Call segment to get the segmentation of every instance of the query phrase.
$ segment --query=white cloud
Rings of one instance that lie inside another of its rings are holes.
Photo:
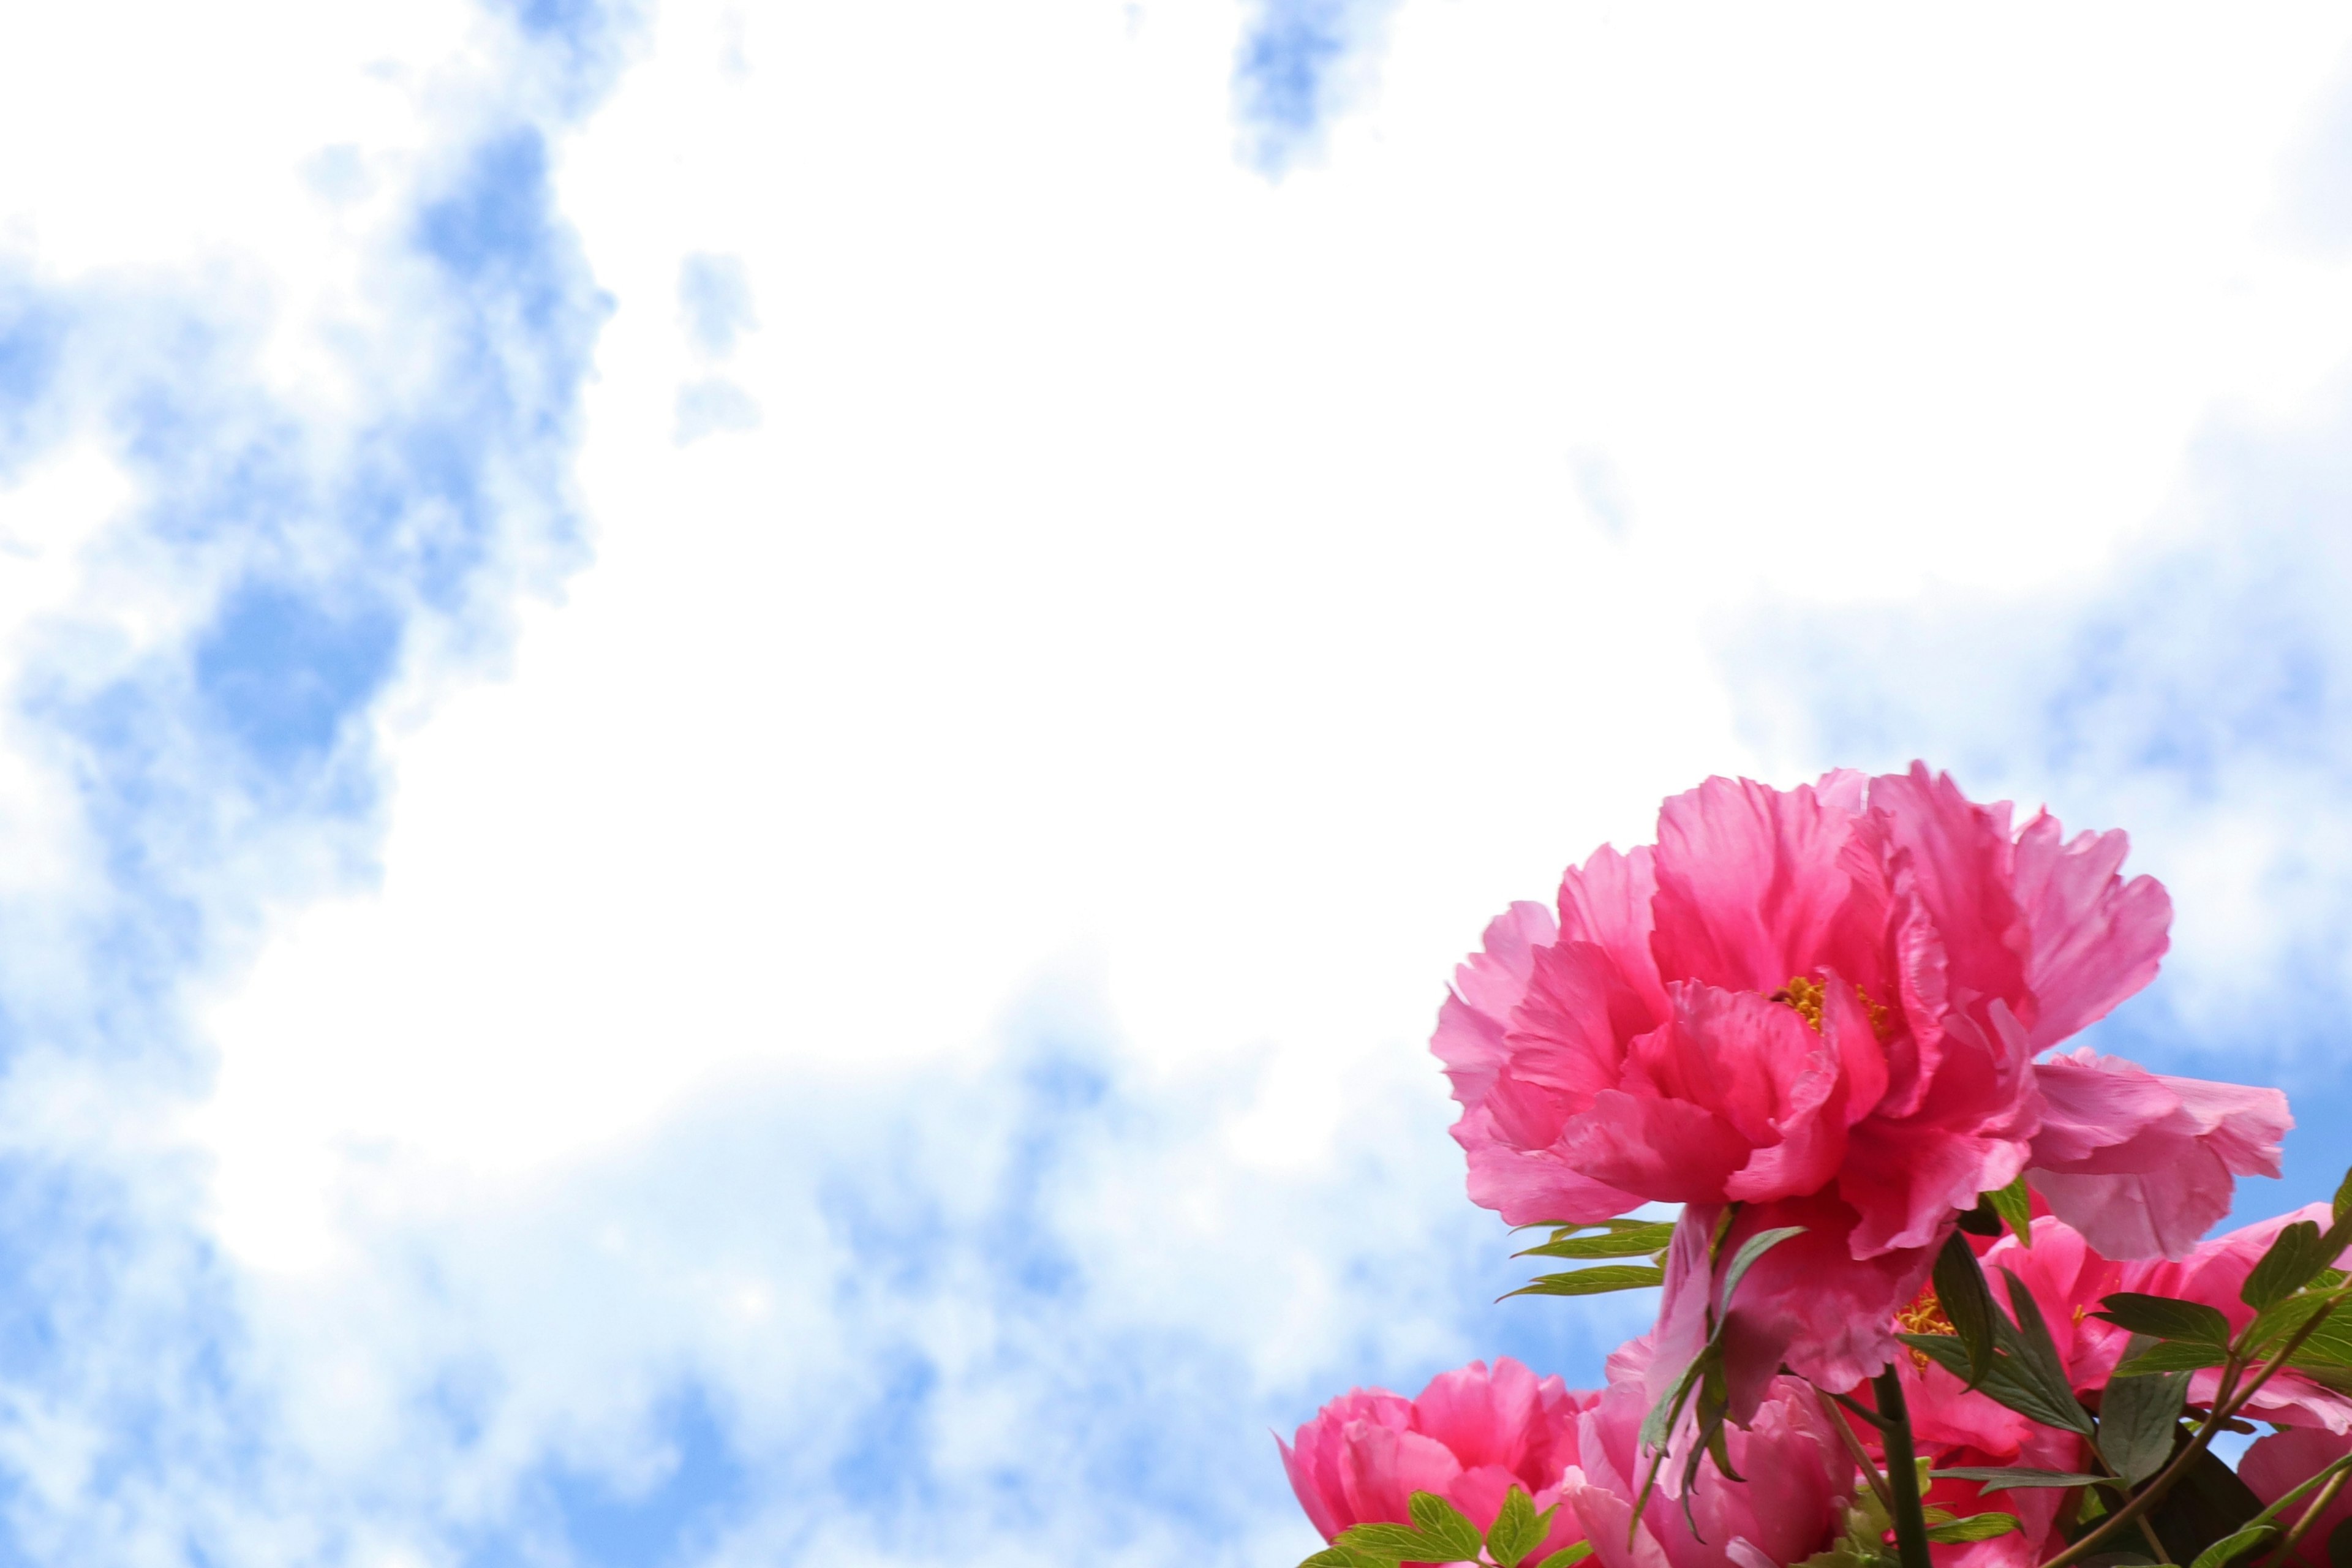
[[[1413,1376],[1505,1340],[1591,1368],[1566,1320],[1486,1312],[1496,1229],[1460,1203],[1439,1085],[1418,1047],[1451,964],[1487,915],[1603,838],[1641,839],[1662,793],[1787,753],[1717,660],[1760,609],[1825,628],[1947,595],[2062,605],[2181,511],[2184,451],[2217,406],[2255,422],[2305,406],[2352,343],[2341,270],[2276,215],[2352,26],[2326,7],[2217,19],[2189,9],[1933,19],[1414,0],[1391,17],[1377,94],[1331,128],[1324,163],[1271,182],[1235,161],[1231,92],[1243,6],[676,4],[603,107],[553,146],[558,201],[610,297],[576,470],[596,552],[555,602],[525,604],[497,679],[456,657],[548,569],[546,471],[492,485],[515,515],[467,599],[411,621],[402,681],[369,715],[392,781],[379,876],[271,879],[240,860],[215,878],[236,911],[294,887],[249,966],[225,940],[179,993],[219,1060],[205,1095],[153,1086],[117,1121],[98,1073],[43,1057],[15,1071],[12,1136],[129,1174],[145,1280],[97,1320],[86,1374],[0,1424],[66,1526],[121,1414],[126,1347],[168,1344],[179,1491],[121,1502],[126,1536],[179,1520],[260,1560],[447,1561],[470,1539],[562,1536],[553,1474],[660,1492],[675,1448],[661,1401],[697,1387],[756,1483],[710,1560],[937,1561],[1106,1532],[1115,1561],[1262,1558],[1299,1535],[1256,1430],[1350,1375]],[[2,204],[48,274],[209,266],[226,252],[268,301],[265,382],[310,413],[328,468],[355,408],[426,405],[453,367],[451,313],[393,239],[498,115],[550,115],[560,87],[471,12],[284,19],[261,65],[216,33],[181,42],[240,107],[214,128],[176,79],[130,117],[200,127],[152,161],[102,139],[77,178],[28,175]],[[693,258],[740,258],[746,330],[720,354],[678,293]],[[896,1447],[907,1494],[862,1473],[901,1365],[931,1379]],[[682,400],[719,361],[758,420],[687,441]],[[50,517],[104,510],[109,481],[64,467]],[[184,559],[153,557],[166,604],[210,603]],[[1119,1456],[1148,1427],[1171,1481],[1156,1492]],[[153,217],[134,234],[92,194],[94,171]],[[289,107],[258,102],[293,59],[307,68]]]

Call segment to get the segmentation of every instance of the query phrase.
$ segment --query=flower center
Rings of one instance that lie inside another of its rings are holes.
[[[1785,986],[1771,994],[1769,999],[1789,1006],[1798,1013],[1816,1033],[1821,1029],[1826,990],[1820,983],[1801,975],[1791,977]]]
[[[1923,1287],[1918,1296],[1908,1305],[1897,1310],[1895,1319],[1897,1329],[1907,1333],[1951,1336],[1958,1332],[1943,1308],[1930,1283]],[[1908,1352],[1916,1370],[1925,1373],[1930,1359],[1922,1350],[1908,1346]]]
[[[1767,999],[1791,1007],[1817,1034],[1822,1030],[1826,992],[1823,983],[1801,975],[1791,977],[1783,987],[1770,994]],[[1874,1035],[1883,1042],[1894,1034],[1891,1008],[1872,1000],[1866,992],[1856,986],[1855,994],[1868,1015]]]

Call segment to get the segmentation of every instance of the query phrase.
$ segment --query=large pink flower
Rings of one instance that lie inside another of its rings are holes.
[[[2170,902],[2152,879],[2120,879],[2121,832],[2065,837],[2045,812],[2013,832],[2008,805],[1977,805],[1917,763],[1908,773],[1871,779],[1845,771],[1787,792],[1719,777],[1664,805],[1657,844],[1622,855],[1606,847],[1564,877],[1556,910],[1515,904],[1460,972],[1433,1040],[1464,1109],[1454,1131],[1469,1157],[1471,1196],[1515,1223],[1599,1221],[1650,1201],[1686,1204],[1685,1225],[1713,1226],[1726,1205],[1740,1205],[1733,1237],[1794,1223],[1811,1234],[1766,1256],[1735,1301],[1734,1414],[1742,1420],[1780,1362],[1828,1386],[1845,1386],[1884,1367],[1893,1349],[1885,1325],[1915,1295],[1954,1215],[2033,1166],[2045,1200],[2112,1256],[2186,1246],[2227,1204],[2232,1174],[2275,1170],[2276,1139],[2288,1123],[2281,1096],[2163,1079],[2111,1058],[2033,1059],[2145,985],[2166,947]],[[1670,1298],[1701,1284],[1688,1267],[1668,1283]]]
[[[1293,1489],[1314,1526],[1328,1540],[1354,1523],[1411,1523],[1407,1501],[1415,1490],[1444,1497],[1484,1530],[1492,1524],[1512,1487],[1527,1489],[1539,1512],[1559,1500],[1563,1473],[1577,1457],[1577,1417],[1598,1395],[1568,1390],[1558,1375],[1538,1380],[1527,1367],[1507,1357],[1440,1374],[1413,1400],[1381,1390],[1356,1390],[1328,1404],[1297,1432],[1295,1444],[1279,1445]],[[1572,1512],[1562,1508],[1531,1562],[1582,1538]]]
[[[1687,1499],[1674,1493],[1676,1466],[1669,1465],[1634,1529],[1633,1510],[1649,1461],[1639,1450],[1638,1431],[1651,1404],[1646,1385],[1653,1348],[1647,1336],[1623,1345],[1608,1359],[1608,1388],[1580,1419],[1577,1464],[1569,1470],[1560,1492],[1603,1568],[1768,1568],[1799,1562],[1830,1545],[1840,1533],[1856,1480],[1854,1468],[1811,1390],[1792,1378],[1776,1378],[1763,1394],[1748,1429],[1726,1434],[1733,1468],[1748,1480],[1731,1482],[1705,1461]]]

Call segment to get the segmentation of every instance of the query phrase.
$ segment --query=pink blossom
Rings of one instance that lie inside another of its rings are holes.
[[[1463,965],[1433,1040],[1463,1108],[1454,1131],[1468,1156],[1471,1196],[1513,1223],[1600,1221],[1647,1202],[1683,1203],[1686,1225],[1712,1226],[1727,1204],[1741,1205],[1733,1234],[1801,1224],[1809,1234],[1766,1255],[1733,1302],[1733,1410],[1741,1420],[1778,1365],[1842,1388],[1884,1367],[1894,1349],[1885,1325],[1916,1294],[1956,1214],[2035,1165],[2046,1201],[2114,1254],[2187,1247],[2238,1173],[2275,1170],[2275,1143],[2288,1119],[2277,1094],[2166,1079],[2096,1058],[2036,1065],[2034,1056],[2102,1016],[2148,981],[2166,948],[2170,901],[2152,878],[2122,880],[2123,833],[2064,836],[2046,812],[2012,832],[2008,805],[1977,805],[1916,763],[1908,773],[1870,779],[1844,771],[1788,792],[1718,777],[1664,805],[1655,847],[1600,851],[1564,876],[1556,910],[1518,903],[1488,927],[1485,949]],[[1661,1358],[1672,1362],[1719,1280],[1688,1265],[1670,1279]]]
[[[2305,1427],[2290,1427],[2252,1444],[2239,1464],[2239,1476],[2267,1507],[2352,1450],[2352,1436]],[[2352,1516],[2352,1487],[2341,1490],[2297,1545],[2295,1559],[2306,1568],[2328,1568],[2332,1555],[2328,1549],[2329,1534]],[[2316,1493],[2306,1493],[2304,1500],[2289,1505],[2282,1516],[2285,1528],[2292,1529]]]
[[[1279,1444],[1293,1489],[1315,1527],[1329,1541],[1353,1523],[1411,1523],[1408,1500],[1414,1490],[1444,1496],[1483,1530],[1490,1527],[1513,1486],[1526,1489],[1539,1511],[1559,1500],[1563,1472],[1577,1458],[1577,1417],[1598,1395],[1568,1390],[1557,1375],[1538,1380],[1525,1365],[1507,1357],[1440,1374],[1412,1401],[1382,1390],[1356,1390],[1329,1403],[1297,1431],[1295,1444]],[[1572,1513],[1562,1508],[1531,1562],[1582,1538]]]
[[[1580,1420],[1577,1463],[1569,1468],[1559,1491],[1602,1568],[1761,1568],[1797,1563],[1830,1545],[1842,1531],[1856,1471],[1811,1390],[1791,1377],[1779,1377],[1762,1393],[1749,1427],[1726,1433],[1733,1468],[1748,1480],[1728,1481],[1706,1460],[1687,1498],[1676,1495],[1675,1465],[1670,1463],[1633,1529],[1633,1509],[1649,1461],[1639,1450],[1638,1433],[1651,1403],[1646,1385],[1653,1349],[1647,1336],[1622,1346],[1608,1359],[1608,1387]]]

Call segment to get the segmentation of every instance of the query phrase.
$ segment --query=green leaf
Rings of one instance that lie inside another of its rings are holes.
[[[2226,1352],[2210,1346],[2182,1342],[2159,1342],[2126,1359],[2116,1367],[2113,1377],[2128,1377],[2158,1373],[2192,1371],[2222,1365]]]
[[[2010,1356],[2020,1381],[2034,1388],[2059,1419],[2039,1416],[2035,1418],[2089,1436],[2093,1435],[2093,1425],[2076,1399],[2068,1374],[2032,1292],[2012,1270],[2002,1268],[2016,1324],[2014,1330],[1996,1314],[1996,1335]]]
[[[2260,1310],[2300,1289],[2323,1267],[2333,1259],[2321,1251],[2321,1234],[2315,1221],[2299,1221],[2283,1227],[2241,1287],[2241,1300]]]
[[[1591,1554],[1593,1549],[1590,1541],[1578,1541],[1546,1556],[1535,1568],[1573,1568]]]
[[[2339,1310],[2323,1321],[2306,1336],[2291,1359],[2297,1366],[2309,1363],[2331,1363],[2341,1366],[2352,1366],[2352,1314]]]
[[[1933,1526],[1927,1530],[1927,1536],[1931,1542],[1945,1543],[1974,1542],[1993,1539],[2017,1530],[2019,1520],[2011,1514],[1995,1511],[1983,1513]]]
[[[1936,1298],[1969,1354],[1969,1370],[1962,1381],[1971,1389],[1979,1384],[1993,1364],[1996,1348],[1993,1319],[1999,1314],[1974,1251],[1957,1230],[1948,1237],[1935,1262],[1932,1278]]]
[[[1332,1546],[1313,1554],[1301,1562],[1297,1568],[1362,1568],[1369,1560],[1340,1547]]]
[[[1790,1238],[1804,1234],[1805,1226],[1788,1226],[1763,1231],[1748,1237],[1738,1248],[1726,1271],[1720,1300],[1722,1311],[1727,1312],[1737,1289],[1747,1272],[1771,1248]],[[1719,1335],[1721,1325],[1719,1321],[1716,1329]]]
[[[2063,1488],[2097,1484],[2105,1478],[2087,1474],[2017,1467],[1959,1467],[1929,1470],[1930,1479],[1952,1479],[1979,1481],[1985,1492],[2041,1488]]]
[[[2241,1530],[2208,1546],[2194,1560],[2189,1568],[2223,1568],[2235,1558],[2257,1546],[2275,1531],[2265,1523]]]
[[[2332,1309],[2341,1304],[2342,1295],[2332,1291],[2306,1289],[2278,1301],[2260,1311],[2243,1332],[2241,1342],[2248,1355],[2254,1356],[2294,1333],[2324,1308]]]
[[[1980,1196],[1976,1207],[1958,1215],[1956,1222],[1959,1229],[1968,1234],[1989,1239],[1998,1239],[2004,1232],[2005,1226],[1999,1215],[1986,1199]]]
[[[2103,1298],[2100,1309],[2090,1315],[2158,1340],[2191,1342],[2226,1349],[2233,1333],[2228,1319],[2215,1308],[2200,1303],[2135,1292],[2117,1292]]]
[[[2333,1219],[2340,1222],[2352,1215],[2352,1169],[2347,1169],[2347,1174],[2339,1185],[2334,1196],[2332,1207]]]
[[[2329,1531],[2326,1544],[2326,1552],[2331,1568],[2352,1568],[2352,1518],[2338,1523]]]
[[[1486,1533],[1488,1552],[1499,1568],[1517,1568],[1521,1559],[1542,1542],[1558,1505],[1538,1515],[1528,1494],[1522,1487],[1513,1486],[1507,1492],[1495,1521]]]
[[[2171,1458],[2190,1372],[2111,1377],[2102,1395],[2096,1444],[2107,1465],[2133,1488],[2157,1474]]]
[[[1645,1417],[1638,1436],[1638,1446],[1642,1450],[1654,1453],[1662,1452],[1690,1395],[1701,1378],[1706,1362],[1711,1354],[1717,1353],[1712,1345],[1705,1349],[1685,1366],[1668,1393],[1656,1403]]]
[[[2042,1424],[2090,1436],[2091,1428],[2088,1416],[2070,1395],[2063,1404],[2052,1400],[2036,1384],[2021,1373],[2016,1358],[2005,1355],[1999,1358],[1978,1391]],[[1967,1352],[1955,1336],[1901,1334],[1896,1338],[1931,1357],[1957,1377],[1967,1376]]]
[[[1674,1227],[1671,1224],[1660,1224],[1591,1236],[1563,1237],[1513,1254],[1516,1258],[1538,1257],[1570,1258],[1592,1258],[1643,1256],[1657,1252],[1670,1242]]]
[[[1664,1268],[1647,1265],[1608,1265],[1574,1272],[1540,1276],[1528,1285],[1507,1293],[1498,1300],[1524,1295],[1578,1296],[1661,1286],[1664,1278]]]
[[[1446,1499],[1428,1491],[1414,1491],[1408,1500],[1409,1512],[1423,1538],[1441,1550],[1426,1555],[1429,1561],[1446,1563],[1473,1560],[1478,1557],[1482,1542],[1479,1529]]]
[[[2005,1187],[1982,1194],[1982,1200],[1990,1205],[2004,1222],[2021,1247],[2031,1248],[2031,1206],[2025,1178],[2021,1173]]]
[[[1430,1561],[1434,1555],[1434,1544],[1411,1527],[1391,1523],[1379,1522],[1356,1524],[1342,1531],[1333,1546],[1373,1563],[1396,1564],[1405,1561]]]

